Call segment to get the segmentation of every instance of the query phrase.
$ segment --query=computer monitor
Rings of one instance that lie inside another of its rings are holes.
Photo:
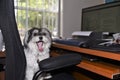
[[[99,5],[95,6],[82,9],[82,21],[81,30],[84,31],[89,31],[104,32],[120,32],[120,1],[116,2],[115,2]]]

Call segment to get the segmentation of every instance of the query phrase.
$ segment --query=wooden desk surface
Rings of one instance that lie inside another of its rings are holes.
[[[0,51],[0,64],[5,64],[5,56],[6,58],[5,52]]]
[[[83,60],[80,64],[76,65],[79,67],[90,71],[98,74],[104,76],[108,78],[113,79],[113,76],[117,74],[120,74],[120,66],[117,66],[113,65],[103,62],[92,62],[85,60]]]
[[[6,57],[5,52],[0,51],[0,57]]]
[[[111,59],[115,60],[120,61],[120,53],[116,53],[103,51],[90,49],[77,47],[75,46],[70,46],[62,44],[57,43],[53,43],[53,45],[51,46],[64,49],[72,51],[79,52],[86,54],[97,56]]]
[[[119,74],[120,76],[120,66],[117,66],[109,63],[101,62],[93,62],[85,60],[81,60],[83,61],[81,63],[77,65],[79,67],[95,73],[111,79],[113,79],[114,75],[115,75]],[[102,51],[89,49],[76,47],[74,46],[70,46],[62,44],[55,43],[54,42],[52,46],[54,47],[63,49],[73,51],[78,52],[82,53],[81,52],[86,54],[98,56],[111,59],[118,61],[120,61],[120,53],[115,53]],[[59,53],[58,53],[53,50],[52,52],[51,52],[53,56],[59,56]]]

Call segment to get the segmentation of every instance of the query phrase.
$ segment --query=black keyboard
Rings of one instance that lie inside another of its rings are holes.
[[[107,51],[114,52],[120,52],[120,44],[107,44],[105,45],[97,45],[89,47],[92,49]]]

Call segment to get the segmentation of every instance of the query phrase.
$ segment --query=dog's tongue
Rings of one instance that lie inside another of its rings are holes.
[[[37,45],[38,45],[38,49],[42,52],[43,51],[43,47],[41,46],[43,46],[43,42],[38,42]]]

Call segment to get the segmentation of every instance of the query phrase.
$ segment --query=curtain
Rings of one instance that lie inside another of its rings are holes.
[[[0,28],[2,31],[3,36],[5,44],[6,54],[6,61],[5,76],[5,80],[24,80],[25,72],[25,68],[26,64],[24,52],[20,39],[16,23],[15,19],[14,8],[14,0],[0,0]]]

